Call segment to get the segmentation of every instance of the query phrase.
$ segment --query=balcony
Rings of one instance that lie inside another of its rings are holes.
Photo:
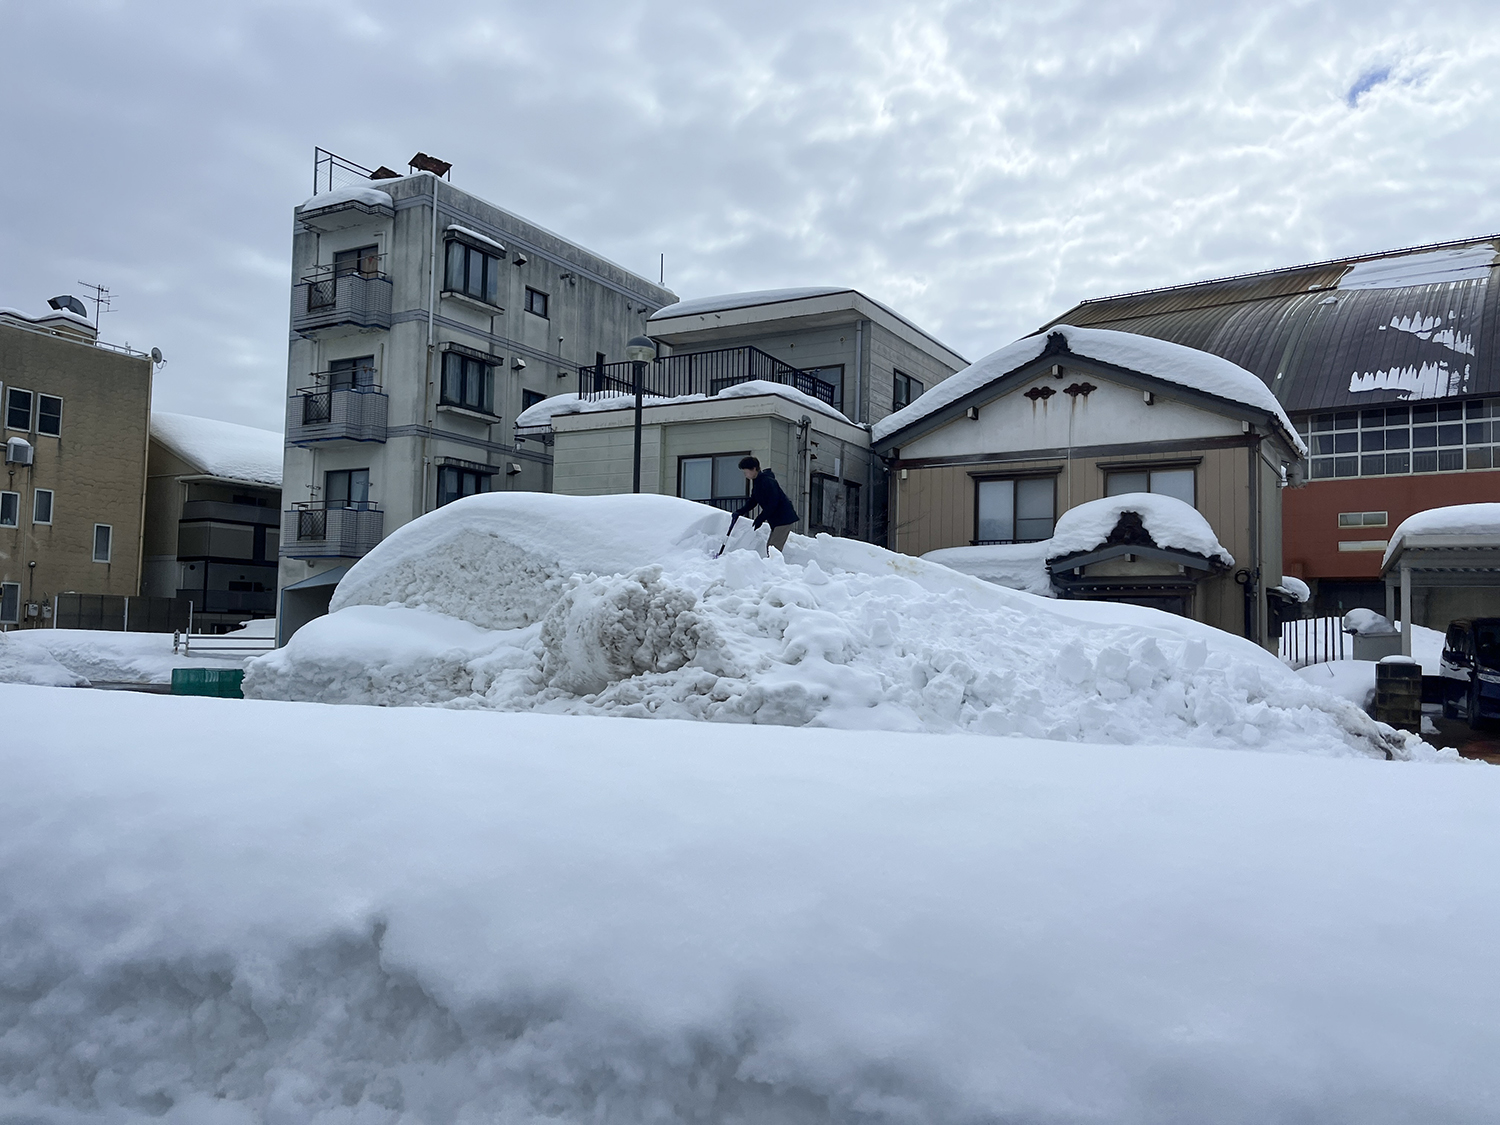
[[[729,387],[754,380],[762,380],[789,386],[831,406],[835,405],[837,388],[752,346],[743,346],[704,352],[684,353],[661,357],[646,366],[643,376],[643,390],[646,395],[670,397],[698,394],[712,396]],[[579,367],[579,395],[585,398],[608,394],[634,394],[633,365],[629,361]]]
[[[293,297],[292,330],[299,333],[338,328],[389,328],[391,323],[392,284],[388,276],[378,271],[353,269],[342,266],[319,266],[295,285]]]
[[[194,500],[183,503],[181,519],[185,521],[198,520],[214,520],[223,522],[256,524],[274,526],[280,521],[276,507],[271,507],[206,500]]]
[[[372,502],[300,502],[284,512],[280,548],[280,556],[297,559],[360,558],[370,551],[383,537],[383,511]]]
[[[251,591],[182,589],[177,592],[178,599],[193,602],[195,613],[257,614],[271,616],[275,614],[275,591]]]
[[[330,386],[326,373],[317,373],[313,385],[301,388],[288,397],[285,432],[287,444],[302,447],[322,442],[341,440],[383,443],[387,437],[388,397],[378,385]]]

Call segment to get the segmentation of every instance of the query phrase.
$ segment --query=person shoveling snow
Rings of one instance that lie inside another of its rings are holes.
[[[761,510],[751,527],[757,531],[764,522],[770,525],[767,554],[773,549],[784,551],[789,535],[800,518],[770,469],[762,469],[757,458],[747,455],[737,464],[747,481],[751,482],[751,492],[746,504],[734,513],[726,537],[726,545],[737,521],[757,507]]]

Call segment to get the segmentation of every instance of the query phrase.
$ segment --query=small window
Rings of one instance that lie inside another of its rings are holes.
[[[1388,512],[1347,512],[1338,514],[1338,527],[1343,528],[1372,527],[1383,527],[1388,525]]]
[[[914,401],[924,392],[924,386],[921,381],[898,370],[894,372],[893,397],[893,410],[900,410]]]
[[[19,520],[19,493],[11,491],[2,491],[0,495],[0,527],[17,527]]]
[[[500,258],[456,240],[449,240],[446,245],[445,291],[457,292],[492,305],[498,305]]]
[[[437,506],[441,507],[461,498],[490,491],[491,473],[452,466],[444,466],[439,469]]]
[[[331,361],[328,367],[329,390],[339,390],[373,388],[376,384],[375,363],[373,355]]]
[[[52,523],[54,494],[52,490],[44,489],[36,489],[34,493],[33,524],[49,525]]]
[[[39,434],[49,436],[60,436],[63,399],[57,396],[38,394],[36,430]]]
[[[1149,469],[1115,472],[1108,473],[1106,477],[1106,495],[1113,496],[1142,492],[1172,496],[1191,506],[1196,506],[1195,485],[1195,470],[1191,468],[1174,468],[1170,469]]]
[[[334,269],[335,277],[357,275],[361,277],[375,277],[379,275],[379,254],[377,245],[369,245],[360,248],[336,252],[334,256]]]
[[[493,368],[490,364],[455,351],[448,351],[443,354],[441,402],[447,405],[457,406],[493,415]]]
[[[369,469],[360,469],[329,471],[325,473],[325,507],[330,508],[347,508],[365,510],[369,509]]]
[[[544,401],[548,397],[545,393],[532,390],[522,389],[522,409],[523,411]]]
[[[813,531],[829,532],[835,535],[853,537],[858,535],[860,486],[854,483],[841,481],[836,477],[814,473],[811,479],[809,525]]]
[[[1055,522],[1055,483],[1052,477],[1040,477],[976,481],[976,543],[1032,542],[1051,538]]]
[[[31,391],[9,388],[6,393],[5,427],[29,432],[31,428],[31,419],[33,396]]]
[[[107,563],[111,562],[112,540],[112,525],[95,524],[94,532],[93,561],[97,563]]]
[[[526,293],[526,302],[525,307],[526,311],[544,318],[549,317],[549,298],[548,294],[527,286]]]
[[[2,582],[0,586],[0,624],[18,624],[20,619],[20,599],[21,585],[17,582]]]
[[[738,462],[749,454],[744,451],[730,454],[684,457],[679,459],[679,496],[730,510],[743,506],[751,486],[738,467]]]

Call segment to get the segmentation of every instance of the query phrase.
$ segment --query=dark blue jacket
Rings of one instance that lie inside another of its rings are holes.
[[[752,509],[759,506],[761,512],[752,525],[757,528],[767,521],[773,528],[798,522],[799,518],[792,504],[776,480],[774,473],[767,469],[761,469],[753,481],[750,497],[747,502],[735,515],[739,517],[747,516]]]

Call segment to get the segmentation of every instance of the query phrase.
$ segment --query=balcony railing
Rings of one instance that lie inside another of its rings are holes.
[[[326,373],[317,373],[315,384],[297,389],[288,399],[285,430],[288,445],[305,446],[325,441],[344,440],[385,443],[387,436],[388,398],[379,385],[331,386]]]
[[[295,285],[292,318],[293,330],[299,332],[342,326],[373,328],[390,328],[392,283],[384,273],[332,266],[319,266]]]
[[[676,397],[695,394],[714,395],[731,386],[754,380],[764,380],[788,386],[834,406],[837,387],[751,346],[742,346],[711,351],[679,354],[662,357],[647,365],[643,375],[644,394],[662,397]],[[579,395],[586,398],[609,394],[634,394],[633,363],[624,362],[579,367]]]
[[[359,558],[373,548],[383,537],[383,511],[373,502],[314,501],[298,503],[284,512],[280,548],[280,556],[301,559],[324,558]]]
[[[183,503],[181,519],[185,521],[210,519],[222,522],[232,522],[254,524],[275,525],[280,521],[276,507],[239,504],[209,500],[194,500]]]
[[[193,601],[195,613],[244,613],[273,615],[275,611],[275,591],[247,591],[183,589],[177,592],[178,598]]]

